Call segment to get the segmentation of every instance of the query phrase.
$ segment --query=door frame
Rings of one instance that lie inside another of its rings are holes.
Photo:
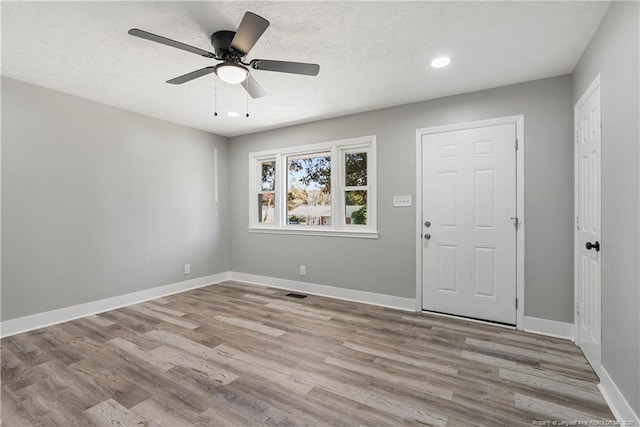
[[[576,222],[573,227],[574,241],[574,304],[573,308],[574,320],[574,335],[573,340],[579,347],[579,340],[580,326],[577,313],[576,313],[579,302],[579,294],[578,265],[580,252],[578,231],[576,229]],[[574,138],[577,138],[579,124],[578,111],[595,91],[599,89],[602,97],[600,72],[594,79],[578,100],[574,106]],[[576,139],[573,140],[574,156],[574,221],[577,217],[579,197],[578,176],[579,171],[578,166],[578,151],[576,148]],[[600,300],[600,345],[598,348],[598,354],[593,356],[589,354],[587,359],[595,357],[598,360],[589,360],[590,363],[595,363],[600,364],[601,360],[602,344],[601,323],[602,325],[602,275],[600,274],[600,284],[601,291]],[[600,137],[600,171],[602,171],[602,154],[603,136],[601,130]],[[600,199],[600,239],[602,242],[602,197]],[[602,129],[602,98],[600,98],[600,125]],[[600,187],[602,196],[602,175],[600,173]],[[600,272],[602,267],[602,255],[600,261]]]
[[[525,231],[524,204],[524,148],[525,144],[524,131],[524,114],[446,125],[421,128],[416,130],[416,195],[415,199],[416,215],[416,289],[415,312],[422,312],[422,261],[423,257],[422,232],[422,191],[422,137],[426,135],[508,124],[515,124],[516,130],[517,149],[516,154],[516,216],[518,220],[518,226],[516,230],[516,296],[518,303],[516,310],[516,328],[520,330],[524,329],[524,288],[525,282],[524,267]]]

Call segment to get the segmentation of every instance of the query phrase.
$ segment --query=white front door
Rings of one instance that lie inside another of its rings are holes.
[[[499,125],[432,134],[422,136],[422,217],[423,221],[422,258],[422,309],[515,325],[516,319],[516,124]]]
[[[601,177],[600,173],[601,159],[601,109],[599,79],[596,79],[576,105],[576,207],[576,297],[576,306],[577,342],[592,365],[600,363],[601,329],[601,257],[600,253],[601,235]]]

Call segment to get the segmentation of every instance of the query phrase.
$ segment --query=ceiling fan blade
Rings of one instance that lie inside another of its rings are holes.
[[[258,70],[262,70],[297,74],[313,76],[318,75],[320,67],[318,64],[304,63],[270,60],[255,59],[250,62],[251,67]]]
[[[230,47],[236,52],[244,56],[248,53],[270,24],[269,21],[251,12],[246,12],[231,43]]]
[[[264,90],[250,74],[249,73],[247,77],[241,84],[244,88],[249,94],[253,98],[259,98],[265,96],[266,92]]]
[[[215,67],[211,66],[210,67],[206,67],[186,74],[172,79],[167,81],[166,83],[173,84],[182,84],[197,78],[214,72]]]
[[[152,41],[176,48],[197,54],[206,57],[211,58],[215,58],[215,54],[211,52],[189,45],[161,36],[138,29],[134,28],[128,31],[128,34],[148,40]]]

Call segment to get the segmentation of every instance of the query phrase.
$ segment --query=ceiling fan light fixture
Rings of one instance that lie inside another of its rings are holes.
[[[223,81],[229,84],[238,84],[242,82],[247,78],[248,74],[248,70],[241,65],[233,63],[229,63],[225,62],[220,64],[216,66],[214,70],[217,76]]]

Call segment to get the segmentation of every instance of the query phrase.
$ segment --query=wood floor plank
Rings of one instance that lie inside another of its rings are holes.
[[[5,427],[24,427],[37,425],[33,414],[22,405],[18,396],[11,390],[3,387],[0,402],[0,420]]]
[[[422,368],[434,371],[443,372],[452,375],[456,375],[458,371],[454,368],[417,359],[413,357],[408,357],[398,352],[392,352],[359,345],[351,342],[344,342],[343,346],[354,350],[389,359],[416,366]]]
[[[192,425],[192,423],[175,410],[165,406],[156,401],[156,400],[152,398],[146,400],[131,408],[131,411],[137,415],[159,426],[174,427],[188,427]]]
[[[564,395],[573,399],[579,399],[596,405],[602,403],[602,396],[596,386],[594,386],[587,389],[570,384],[557,379],[546,378],[526,373],[504,368],[500,368],[499,373],[499,377],[504,380],[525,385],[537,390]]]
[[[207,399],[203,399],[201,394],[194,390],[186,388],[174,380],[168,374],[171,370],[161,376],[156,372],[146,370],[133,366],[127,366],[118,371],[119,376],[129,379],[151,396],[184,415],[190,420],[194,420],[209,407]]]
[[[158,310],[155,310],[144,305],[138,305],[130,307],[131,309],[164,322],[171,323],[183,327],[187,329],[195,329],[199,326],[192,322],[186,321],[180,318],[174,317],[166,314]]]
[[[559,356],[555,354],[550,354],[546,352],[537,350],[525,349],[512,345],[507,345],[489,341],[472,338],[467,338],[465,342],[468,345],[488,349],[509,355],[513,355],[525,357],[534,360],[555,363],[559,360]],[[568,356],[562,359],[562,365],[573,367],[579,369],[589,369],[589,364],[584,358],[580,359]]]
[[[107,370],[89,374],[83,372],[79,374],[88,382],[104,392],[112,399],[116,401],[125,408],[130,408],[143,401],[151,397],[153,394],[145,390],[126,377],[113,370]]]
[[[186,330],[170,324],[164,324],[155,329],[147,333],[154,332],[170,332],[183,337],[188,340],[210,348],[214,347],[222,342],[220,338],[213,334],[209,333],[211,329],[204,325],[202,325],[195,330]],[[148,333],[143,334],[146,337]]]
[[[253,406],[258,409],[260,425],[289,425],[312,426],[322,425],[327,422],[322,418],[327,412],[322,412],[319,418],[309,409],[309,405],[304,404],[304,396],[300,395],[293,395],[287,391],[278,389],[270,386],[266,383],[258,383],[251,381],[241,379],[233,385],[234,391],[241,393],[244,398],[253,401]],[[263,406],[265,394],[269,396],[268,406]]]
[[[108,398],[108,394],[98,387],[85,380],[82,376],[75,372],[66,365],[60,361],[53,360],[38,365],[29,372],[33,383],[46,383],[53,389],[64,393],[68,393],[87,407],[92,406]]]
[[[151,355],[138,347],[134,344],[130,342],[120,338],[115,338],[107,343],[114,345],[119,348],[125,352],[155,367],[164,372],[170,369],[174,366],[170,363],[159,359]]]
[[[13,353],[13,355],[19,359],[24,366],[34,366],[49,360],[55,356],[48,352],[40,346],[38,345],[39,337],[38,338],[39,333],[33,331],[22,334],[16,335],[4,340],[2,348],[6,348]]]
[[[144,336],[157,341],[160,343],[169,345],[191,353],[196,356],[206,359],[211,357],[215,353],[212,348],[194,341],[181,335],[164,330],[156,330],[145,333]]]
[[[228,281],[6,338],[0,341],[2,425],[29,426],[268,426],[274,425],[343,426],[530,426],[533,420],[610,420],[614,418],[597,388],[598,379],[579,349],[571,342],[458,319],[403,311],[311,295],[304,299],[290,299],[286,291]]]
[[[122,406],[112,399],[110,399],[96,405],[86,410],[87,414],[97,426],[111,427],[114,426],[121,426],[121,427],[142,425],[147,426],[159,426],[162,425],[134,412]]]
[[[290,305],[277,302],[272,302],[267,304],[266,303],[266,307],[275,309],[280,311],[284,311],[298,315],[320,320],[330,320],[331,317],[320,313],[316,310],[312,310],[308,309],[300,308]]]
[[[259,323],[242,319],[235,317],[227,317],[218,315],[214,317],[215,320],[223,322],[237,326],[243,328],[250,329],[250,330],[268,335],[272,337],[278,337],[284,334],[285,331],[267,326]]]
[[[72,393],[69,393],[67,389],[59,387],[51,383],[43,381],[34,381],[33,384],[15,392],[20,396],[22,405],[27,408],[26,410],[36,415],[37,424],[51,425],[80,426],[85,427],[91,424],[84,411],[87,407],[85,402]],[[55,396],[65,396],[61,399]]]
[[[1,352],[0,369],[0,377],[2,381],[2,390],[8,389],[17,390],[30,384],[27,366],[17,357],[14,354],[5,343],[3,343]]]
[[[85,318],[80,318],[66,323],[66,328],[76,336],[81,336],[87,339],[91,339],[92,341],[101,343],[108,340],[121,335],[123,331],[121,327],[114,326],[108,327],[101,326]]]
[[[284,365],[275,363],[234,349],[228,346],[222,345],[216,347],[216,354],[214,357],[222,363],[227,363],[237,370],[241,370],[249,374],[274,383],[291,391],[296,394],[305,395],[311,388],[311,386],[290,375],[291,371]]]
[[[20,406],[16,410],[20,415],[27,416],[34,421],[34,425],[59,425],[60,422],[65,421],[59,418],[59,414],[53,413],[50,406],[44,401],[44,397],[34,385],[29,385],[15,392],[16,399],[13,402]],[[6,422],[10,424],[17,420],[9,417],[9,414],[3,414],[3,424]],[[2,395],[3,401],[6,395],[4,391]]]
[[[116,324],[112,321],[108,319],[102,317],[98,315],[92,315],[94,316],[89,316],[85,318],[87,320],[94,323],[99,326],[106,327],[108,327]]]
[[[125,328],[137,333],[143,333],[156,328],[160,321],[152,317],[144,315],[144,314],[126,307],[104,313],[103,312],[102,316]]]
[[[421,392],[427,393],[440,398],[452,400],[453,394],[452,390],[447,390],[431,385],[428,383],[418,381],[414,379],[397,375],[388,375],[388,373],[381,369],[357,363],[353,363],[332,357],[327,357],[325,362],[331,365],[343,368],[357,373],[371,376],[372,378],[381,377],[394,384],[400,384],[404,386],[411,387]]]
[[[218,381],[224,384],[228,384],[238,378],[236,374],[220,368],[205,358],[198,357],[188,352],[178,350],[174,348],[165,346],[161,346],[150,353],[151,357],[161,363],[165,363],[170,366],[180,366],[188,368],[200,373],[211,379]]]
[[[530,412],[537,415],[539,420],[563,420],[567,421],[580,420],[599,420],[599,418],[594,416],[594,414],[581,411],[574,410],[563,405],[543,399],[517,393],[515,395],[515,407]]]
[[[149,302],[141,303],[141,307],[176,317],[181,317],[186,315],[187,313],[166,307],[166,304],[159,304],[154,301]]]
[[[408,402],[400,396],[396,397],[391,393],[386,393],[370,388],[366,388],[350,385],[350,384],[320,377],[315,376],[309,379],[315,386],[343,397],[351,399],[367,406],[372,407],[399,417],[424,423],[428,425],[442,426],[446,425],[446,419],[442,415],[438,414],[435,408],[431,408],[421,405],[419,406]]]

